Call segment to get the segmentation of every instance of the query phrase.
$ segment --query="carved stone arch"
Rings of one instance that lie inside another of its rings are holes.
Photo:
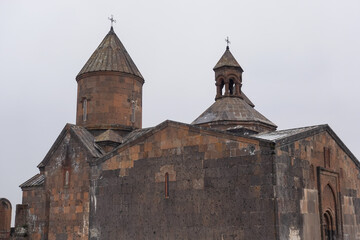
[[[227,86],[229,94],[229,95],[238,96],[240,95],[240,83],[239,79],[236,75],[232,74],[231,74],[227,76],[228,86]]]
[[[9,200],[5,198],[1,198],[0,201],[1,205],[0,207],[3,207],[7,209],[12,209],[12,206]]]
[[[227,77],[227,80],[230,81],[231,79],[235,82],[233,83],[240,83],[240,81],[237,75],[233,74],[229,74]]]
[[[323,189],[322,191],[323,203],[324,210],[329,209],[331,209],[331,211],[336,212],[337,204],[336,197],[336,193],[335,195],[334,189],[331,185],[331,183],[327,183]]]
[[[343,235],[342,220],[341,200],[339,195],[340,190],[339,183],[339,173],[326,169],[322,167],[317,167],[318,184],[319,196],[319,211],[321,226],[321,240],[327,240],[342,239]]]
[[[216,81],[216,85],[220,85],[223,81],[224,84],[226,78],[224,77],[226,76],[220,75],[218,77],[217,75]]]
[[[324,239],[327,240],[331,240],[335,239],[336,234],[335,233],[336,226],[335,222],[335,218],[333,213],[330,208],[323,213],[323,221],[324,235]]]

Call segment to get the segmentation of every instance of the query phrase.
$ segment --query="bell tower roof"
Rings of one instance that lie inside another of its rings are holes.
[[[230,51],[227,45],[225,52],[217,63],[214,68],[215,76],[216,93],[215,102],[196,119],[191,123],[195,125],[207,127],[223,130],[227,130],[235,128],[246,128],[257,132],[272,131],[276,130],[277,126],[256,110],[254,105],[242,91],[242,76],[243,70]],[[228,44],[230,40],[226,39]]]
[[[142,75],[131,58],[124,46],[114,31],[113,27],[111,25],[111,29],[83,67],[79,73],[76,78],[78,80],[80,76],[86,73],[103,71],[112,72],[119,72],[126,73],[134,75],[143,79]]]
[[[213,69],[214,70],[215,70],[222,67],[231,67],[240,68],[242,73],[243,71],[243,70],[237,61],[232,54],[229,49],[229,45],[228,47],[227,45],[226,50],[222,56]]]

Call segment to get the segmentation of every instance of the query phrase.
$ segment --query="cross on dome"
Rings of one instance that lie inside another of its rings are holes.
[[[108,18],[111,22],[111,27],[113,27],[113,23],[116,23],[116,21],[113,17],[113,16],[112,14],[110,19],[108,16]]]
[[[229,46],[231,43],[229,39],[229,38],[228,36],[225,40],[227,44],[227,49],[229,49]]]

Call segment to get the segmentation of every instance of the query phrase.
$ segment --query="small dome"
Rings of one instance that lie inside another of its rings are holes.
[[[224,121],[235,121],[240,123],[241,122],[257,122],[265,124],[270,126],[276,129],[277,126],[257,111],[243,99],[239,98],[228,97],[226,98],[222,98],[218,100],[213,104],[203,113],[195,120],[191,123],[195,125],[213,122]]]

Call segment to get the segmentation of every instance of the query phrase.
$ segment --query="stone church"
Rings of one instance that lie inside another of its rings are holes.
[[[12,205],[5,199],[0,199],[0,239],[52,239],[57,240],[96,239],[196,239],[235,240],[244,239],[265,240],[360,239],[360,177],[360,163],[328,125],[311,126],[278,131],[276,125],[256,110],[254,105],[242,90],[243,70],[230,51],[228,46],[214,67],[215,77],[209,84],[214,84],[215,102],[190,124],[171,121],[165,121],[154,127],[142,128],[142,87],[145,80],[112,28],[75,78],[78,83],[76,124],[66,124],[45,157],[38,165],[39,173],[20,185],[23,194],[22,203],[16,206],[15,228],[10,232],[9,209]]]

